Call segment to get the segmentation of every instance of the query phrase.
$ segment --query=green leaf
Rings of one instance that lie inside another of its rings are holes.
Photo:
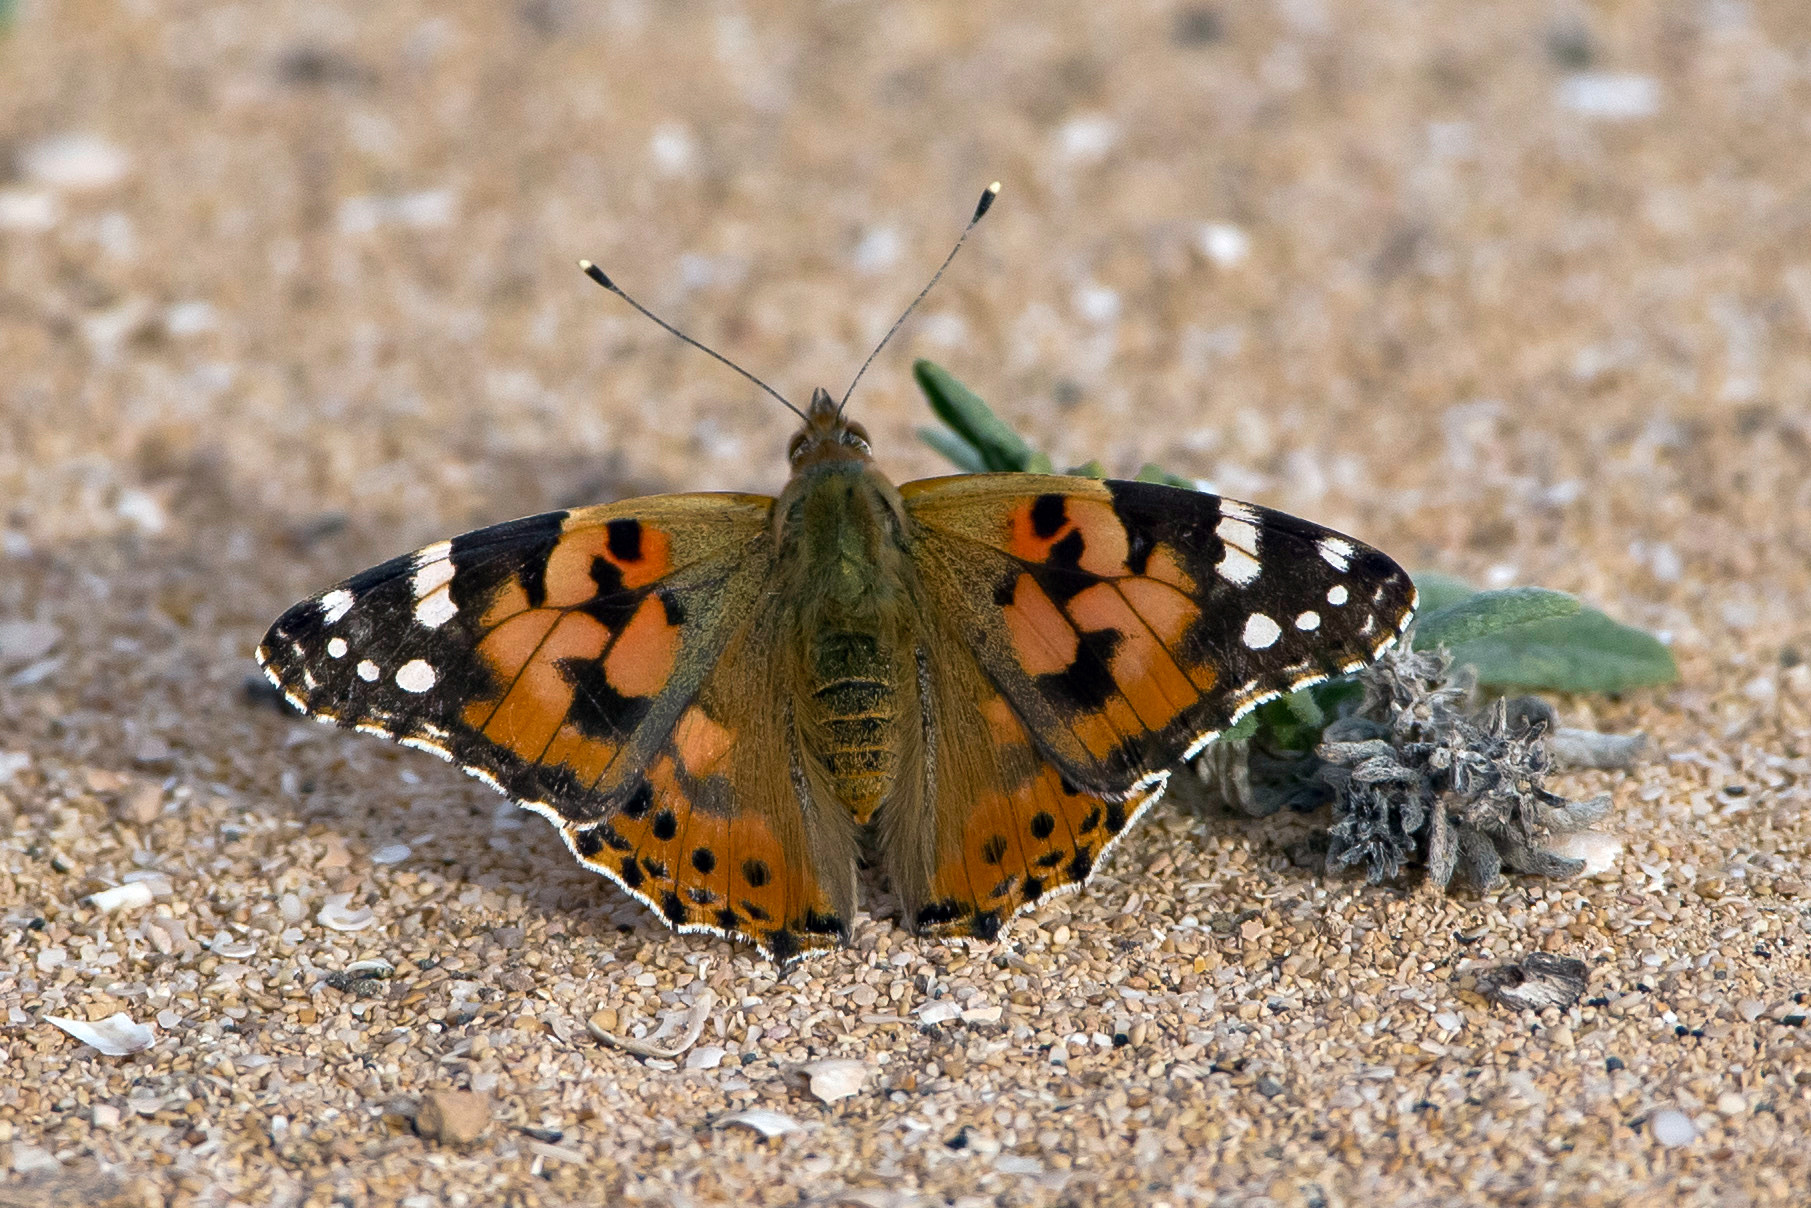
[[[1575,596],[1531,586],[1479,593],[1432,611],[1422,611],[1414,625],[1413,643],[1417,648],[1431,649],[1442,644],[1450,648],[1517,626],[1578,613],[1581,606]]]
[[[1198,489],[1192,480],[1170,473],[1151,463],[1147,463],[1137,472],[1136,481],[1176,487],[1192,490]]]
[[[1096,479],[1105,479],[1107,475],[1105,468],[1096,458],[1085,463],[1070,468],[1067,472],[1072,475]]]
[[[946,370],[925,359],[914,362],[914,375],[934,412],[973,450],[983,469],[997,471],[1025,469],[1032,463],[1033,450],[977,396]]]
[[[1486,688],[1542,690],[1569,693],[1610,693],[1677,682],[1679,670],[1669,650],[1651,634],[1616,622],[1598,610],[1585,608],[1573,615],[1519,625],[1453,647],[1454,662],[1474,666],[1480,684]]]
[[[1419,595],[1418,610],[1424,616],[1447,606],[1478,594],[1478,590],[1459,578],[1436,571],[1424,571],[1414,575],[1413,579]]]
[[[980,473],[987,469],[978,450],[966,440],[952,432],[921,426],[917,431],[919,438],[934,450],[942,455],[964,473]]]
[[[1299,751],[1313,749],[1329,718],[1317,702],[1311,687],[1262,704],[1255,712],[1259,719],[1260,731],[1268,743],[1283,749]]]
[[[1223,732],[1216,741],[1220,742],[1241,741],[1250,739],[1258,733],[1259,725],[1258,710],[1252,710]]]

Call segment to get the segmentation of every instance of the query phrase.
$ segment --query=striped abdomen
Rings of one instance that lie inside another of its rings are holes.
[[[847,632],[820,634],[812,650],[812,687],[805,704],[818,756],[839,799],[848,807],[858,824],[866,825],[894,779],[898,767],[899,745],[895,737],[900,697],[894,665],[873,636]]]

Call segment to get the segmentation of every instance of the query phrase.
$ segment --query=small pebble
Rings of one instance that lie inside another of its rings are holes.
[[[1745,1114],[1749,1108],[1746,1099],[1740,1092],[1730,1091],[1720,1094],[1716,1101],[1716,1109],[1720,1114],[1733,1117]]]
[[[1561,107],[1581,116],[1602,120],[1631,120],[1650,116],[1657,112],[1660,102],[1659,82],[1651,77],[1631,74],[1581,73],[1566,78],[1559,86],[1557,98]]]
[[[370,858],[374,864],[383,865],[391,865],[398,864],[408,859],[412,854],[412,849],[406,844],[396,843],[383,846],[373,851]]]
[[[25,752],[0,752],[0,785],[6,784],[31,767],[31,757]]]
[[[56,196],[47,190],[23,189],[0,189],[0,229],[26,234],[41,233],[55,228],[61,219],[61,209]]]
[[[61,639],[61,630],[55,625],[47,622],[14,620],[0,622],[0,663],[27,663],[42,658],[53,650]]]
[[[278,907],[279,913],[285,922],[292,924],[300,923],[306,916],[306,907],[298,895],[294,893],[285,893],[279,900]]]
[[[91,1124],[96,1130],[109,1131],[118,1127],[122,1119],[122,1114],[118,1108],[110,1104],[98,1103],[93,1106],[91,1113]]]
[[[117,145],[97,135],[79,131],[47,138],[27,146],[20,156],[20,162],[27,175],[41,184],[70,191],[98,190],[116,184],[128,174],[131,164],[129,154]]]
[[[1737,1003],[1737,1012],[1745,1022],[1753,1022],[1761,1016],[1766,1010],[1765,1004],[1756,999],[1748,998]]]
[[[1200,245],[1203,253],[1218,267],[1231,268],[1243,262],[1250,253],[1250,237],[1238,226],[1220,223],[1205,224],[1200,231]]]
[[[161,815],[163,807],[163,797],[161,785],[150,781],[141,781],[124,792],[116,802],[114,812],[121,821],[137,826],[146,826],[156,822]]]
[[[1678,1148],[1690,1144],[1697,1138],[1697,1129],[1688,1115],[1676,1109],[1666,1109],[1656,1112],[1650,1119],[1649,1123],[1653,1138],[1665,1148]]]
[[[442,1144],[465,1145],[474,1142],[488,1129],[491,1121],[490,1104],[484,1095],[468,1091],[436,1090],[422,1096],[415,1118],[416,1131],[421,1135]]]

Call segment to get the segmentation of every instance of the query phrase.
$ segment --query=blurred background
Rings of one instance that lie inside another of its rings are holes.
[[[942,468],[911,434],[923,417],[907,368],[916,354],[949,366],[1063,464],[1097,456],[1122,474],[1146,460],[1359,532],[1417,564],[1588,588],[1564,549],[1607,521],[1616,581],[1724,552],[1657,538],[1638,501],[1615,511],[1619,479],[1686,457],[1702,425],[1803,409],[1811,381],[1811,11],[1788,3],[1463,3],[785,4],[628,0],[374,6],[13,0],[0,48],[0,350],[6,540],[20,546],[121,532],[168,533],[202,473],[248,525],[343,514],[399,550],[453,528],[630,490],[777,488],[790,417],[586,282],[572,261],[592,257],[648,305],[796,398],[843,383],[934,267],[988,180],[1004,182],[1002,201],[916,321],[874,368],[854,406],[900,478]]]
[[[1801,0],[0,0],[0,962],[38,960],[36,997],[2,977],[0,1130],[20,1143],[87,1153],[87,1113],[36,1103],[198,1085],[188,1029],[132,1066],[73,1062],[49,1029],[20,1022],[66,1002],[151,1017],[114,980],[193,976],[194,937],[147,957],[130,919],[81,921],[72,902],[140,864],[166,870],[197,935],[310,927],[321,891],[363,895],[383,927],[349,939],[329,930],[261,955],[273,987],[312,960],[300,997],[261,1009],[248,1028],[378,1034],[353,996],[322,989],[324,968],[469,947],[465,976],[503,1011],[550,986],[582,1018],[606,970],[613,1003],[651,1019],[675,985],[703,981],[734,1002],[753,959],[697,937],[676,938],[567,859],[548,829],[414,752],[281,721],[242,689],[263,627],[292,601],[378,560],[484,522],[643,492],[779,489],[794,420],[744,381],[635,315],[573,262],[592,258],[647,305],[796,399],[841,388],[948,249],[988,181],[1005,191],[931,299],[878,361],[850,408],[901,480],[946,470],[915,437],[914,357],[940,361],[1062,466],[1098,458],[1120,475],[1148,461],[1376,543],[1412,568],[1584,594],[1617,618],[1658,632],[1679,657],[1683,686],[1626,700],[1568,702],[1569,722],[1650,734],[1667,758],[1618,791],[1630,854],[1607,883],[1435,900],[1322,880],[1282,856],[1273,825],[1207,832],[1161,810],[1116,859],[1135,891],[1099,885],[1022,923],[1036,959],[1093,987],[1126,972],[1228,996],[1178,1017],[1154,992],[1150,1051],[1192,1053],[1213,1104],[1165,1113],[1161,1059],[1129,1107],[1112,1047],[1076,1078],[1015,1049],[1009,1072],[1079,1111],[1035,1120],[1021,1110],[992,1134],[993,1154],[1059,1173],[1072,1160],[1122,1174],[1128,1202],[1165,1180],[1238,1181],[1256,1195],[1280,1163],[1361,1200],[1448,1202],[1476,1188],[1550,1185],[1543,1164],[1791,1201],[1807,1055],[1767,1059],[1799,1080],[1795,1118],[1753,1112],[1754,1013],[1704,1042],[1672,1044],[1738,996],[1761,1010],[1804,988],[1803,939],[1748,943],[1754,927],[1802,917],[1811,704],[1811,6]],[[1450,1035],[1415,1046],[1348,1008],[1352,992],[1411,1030],[1453,995],[1449,969],[1546,925],[1542,943],[1614,954],[1625,1000],[1666,969],[1673,997],[1548,1047],[1525,1021],[1469,1005],[1480,1053],[1533,1047],[1474,1080],[1470,1056],[1406,1086]],[[663,1169],[687,1154],[699,1187],[720,1176],[685,1116],[639,1065],[615,1060],[610,1079],[562,1077],[519,1120],[589,1121],[592,1167]],[[294,1165],[355,1160],[386,1108],[370,1061],[264,1081],[248,1064],[207,1104],[219,1136],[273,1137],[266,1115],[357,1123]],[[1266,922],[1240,913],[1177,980],[1141,923],[1197,892],[1201,919],[1233,919],[1254,900],[1301,906],[1288,927],[1356,929],[1329,942],[1351,982],[1305,973],[1287,993],[1268,965],[1235,966]],[[994,1074],[977,1049],[917,1098],[854,1100],[924,1158],[951,1196],[972,1182],[952,1139]],[[1104,1040],[1129,1008],[1031,984],[1027,961],[968,967],[1014,1025]],[[868,1131],[829,1129],[769,1150],[744,1137],[751,1184],[877,1169]],[[1655,1102],[1702,1108],[1697,1166],[1652,1166],[1634,1130]],[[908,945],[881,973],[913,980],[908,1005],[966,957],[864,921],[861,943]],[[102,1151],[142,1165],[214,1133],[174,1108]],[[1273,1024],[1275,1091],[1204,1071]],[[224,999],[162,999],[182,1028],[206,1027],[242,1059],[263,1042],[213,1014]],[[492,1085],[552,1060],[545,1035],[502,1028]],[[1445,1190],[1415,1200],[1409,1134],[1456,1157]],[[878,959],[870,947],[801,973],[843,986]],[[915,1029],[844,1042],[951,1058]],[[132,952],[76,977],[89,937]],[[571,1203],[614,1198],[622,1183],[571,1188]],[[762,988],[816,1013],[818,990]]]

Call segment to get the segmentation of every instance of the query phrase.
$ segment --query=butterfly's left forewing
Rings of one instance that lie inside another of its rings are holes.
[[[979,700],[978,724],[956,724],[969,707],[944,694],[938,765],[946,771],[917,924],[937,931],[986,936],[1005,918],[1052,890],[1080,882],[1133,817],[1160,793],[1171,769],[1264,700],[1367,664],[1396,640],[1413,615],[1415,594],[1408,576],[1388,557],[1345,536],[1284,514],[1198,492],[1143,483],[1001,473],[910,482],[902,488],[930,646],[961,646],[984,680],[957,692]],[[943,659],[945,681],[960,683],[967,674],[958,659]],[[948,785],[962,779],[976,806],[967,810]],[[994,777],[982,767],[990,759],[1007,772]]]

